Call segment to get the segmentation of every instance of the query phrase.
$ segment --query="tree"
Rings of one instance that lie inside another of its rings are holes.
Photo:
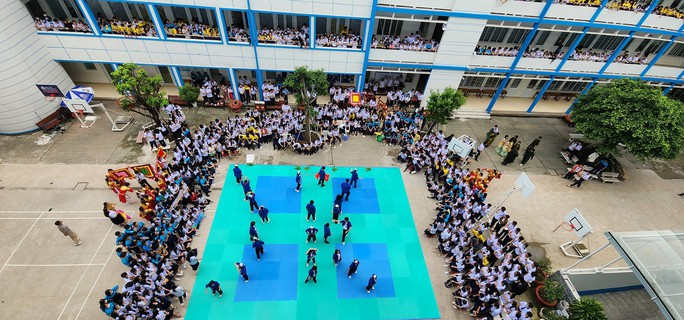
[[[462,92],[451,87],[447,87],[441,93],[439,90],[435,91],[431,91],[427,104],[425,115],[426,119],[430,124],[428,132],[432,131],[435,125],[439,124],[443,125],[449,122],[453,112],[458,109],[464,104],[466,100]]]
[[[328,94],[329,83],[323,69],[313,70],[305,66],[296,67],[294,72],[288,74],[284,82],[284,86],[288,88],[294,94],[297,105],[305,106],[305,123],[306,128],[305,138],[311,143],[311,122],[310,118],[315,115],[314,104],[317,96],[324,96]]]
[[[125,95],[120,101],[124,110],[140,114],[151,119],[158,125],[162,125],[162,120],[160,114],[160,109],[169,103],[165,92],[161,91],[162,79],[161,74],[150,78],[143,68],[133,63],[125,63],[111,73],[112,83],[115,85],[117,93]]]
[[[611,82],[607,85],[593,87],[589,92],[579,97],[572,113],[572,119],[576,124],[577,130],[590,140],[596,141],[597,150],[602,153],[620,154],[617,148],[618,144],[623,143],[629,152],[641,160],[653,158],[670,159],[677,157],[684,147],[684,103],[669,98],[663,95],[660,90],[642,81],[626,78]]]

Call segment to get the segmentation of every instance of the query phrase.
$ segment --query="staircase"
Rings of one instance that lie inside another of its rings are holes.
[[[480,110],[457,110],[452,117],[452,119],[489,119],[491,118],[490,114],[484,111]]]

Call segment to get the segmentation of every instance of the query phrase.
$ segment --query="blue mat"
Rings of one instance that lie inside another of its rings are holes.
[[[342,251],[342,260],[337,269],[337,295],[339,299],[362,298],[395,297],[395,291],[386,244],[382,243],[355,243],[344,245],[339,244],[335,247]],[[352,279],[349,279],[347,275],[348,267],[354,259],[358,259],[360,263],[356,274],[352,275]],[[376,274],[378,278],[375,286],[375,290],[371,290],[370,294],[364,290],[372,274]]]
[[[293,177],[273,176],[258,176],[255,191],[258,203],[268,208],[270,213],[301,213],[301,194],[295,191],[296,184]]]
[[[238,278],[236,288],[234,301],[264,301],[287,300],[297,300],[297,295],[298,261],[299,246],[295,244],[266,244],[264,247],[265,254],[261,256],[261,261],[257,261],[254,250],[251,245],[246,245],[243,252],[242,261],[247,268],[247,273],[249,277],[249,282],[245,282],[236,270],[229,270]],[[233,260],[227,268],[234,269]]]
[[[365,178],[358,181],[357,188],[352,188],[350,192],[349,200],[342,203],[342,214],[353,214],[357,213],[368,214],[381,214],[374,178]],[[347,178],[332,178],[333,199],[339,194],[341,193],[341,185],[345,180]]]

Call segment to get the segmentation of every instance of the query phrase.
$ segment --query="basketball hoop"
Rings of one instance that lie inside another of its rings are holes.
[[[47,96],[44,97],[45,101],[49,102],[53,102],[56,98],[56,94],[49,94],[51,95]]]
[[[553,230],[553,232],[554,232],[561,228],[564,230],[569,232],[574,230],[575,228],[576,227],[572,224],[564,221]]]

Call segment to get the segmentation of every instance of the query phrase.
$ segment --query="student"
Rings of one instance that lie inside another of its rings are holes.
[[[319,176],[318,181],[319,179],[318,184],[319,185],[322,187],[326,186],[325,185],[325,179],[326,175],[325,170],[326,167],[324,166],[323,165],[319,171],[318,176]]]
[[[342,210],[343,196],[340,194],[339,194],[335,197],[334,202],[335,205],[339,205],[340,209],[341,210]]]
[[[221,298],[223,293],[222,289],[221,289],[219,281],[211,280],[205,286],[205,293],[207,293],[207,288],[211,289],[212,293],[212,296],[216,296],[215,295],[217,291],[219,294],[219,298]]]
[[[237,184],[240,184],[242,179],[242,172],[238,165],[235,165],[233,169],[233,171],[236,181]]]
[[[255,193],[250,190],[250,191],[247,192],[246,196],[247,201],[249,201],[250,209],[250,213],[254,213],[254,210],[259,210],[259,206],[257,202],[255,197]]]
[[[374,286],[377,282],[377,276],[378,275],[374,274],[369,278],[367,286],[366,285],[365,289],[368,294],[372,290],[374,290]]]
[[[83,244],[80,240],[79,236],[68,227],[67,226],[63,224],[63,222],[58,220],[53,223],[58,227],[58,228],[61,233],[65,236],[69,236],[74,243],[75,246],[79,246]]]
[[[260,206],[258,212],[258,214],[262,220],[262,223],[266,223],[270,222],[270,219],[268,217],[269,210],[263,206]]]
[[[342,222],[342,227],[343,231],[342,238],[342,244],[345,245],[345,239],[352,227],[352,225],[348,217],[345,217],[343,221]]]
[[[188,263],[189,263],[194,273],[196,274],[200,264],[199,260],[198,260],[196,255],[190,255],[188,259]]]
[[[295,191],[298,192],[301,190],[302,184],[302,179],[300,171],[297,171],[296,178],[295,176],[295,181],[297,185]]]
[[[235,266],[241,277],[243,278],[245,282],[248,282],[249,278],[248,274],[247,273],[247,269],[245,265],[243,263],[239,262],[235,262]]]
[[[341,210],[339,205],[337,204],[336,203],[332,211],[332,221],[336,224],[340,223],[339,222],[339,215],[341,214]]]
[[[250,184],[250,181],[246,176],[241,182],[242,187],[245,194],[245,201],[247,201],[247,196],[248,192],[252,191]]]
[[[305,230],[307,237],[306,243],[309,243],[312,239],[316,244],[316,234],[319,230],[318,229],[313,227],[314,226],[311,226]]]
[[[316,262],[317,248],[309,248],[306,253],[307,260],[306,264],[307,268],[312,261],[315,266]]]
[[[258,238],[258,230],[256,229],[256,225],[255,221],[251,221],[249,230],[250,240],[254,240],[254,239]]]
[[[356,168],[355,168],[351,170],[351,177],[350,182],[352,186],[353,184],[353,188],[357,188],[357,183],[359,179],[358,173]]]
[[[328,223],[327,222],[324,226],[324,243],[329,244],[328,238],[332,235],[330,228],[330,224]]]
[[[349,179],[345,179],[345,180],[341,185],[341,195],[344,196],[345,196],[346,194],[345,201],[349,201],[348,200],[350,193],[351,186],[349,182],[350,181]]]
[[[353,274],[357,273],[358,266],[360,262],[359,261],[358,259],[354,259],[352,263],[350,265],[347,272],[348,278],[350,278],[351,279]]]
[[[313,280],[314,283],[317,283],[316,276],[317,278],[317,267],[315,264],[309,271],[306,279],[305,282],[306,284],[309,280]]]
[[[334,265],[337,267],[339,263],[342,259],[341,251],[339,249],[335,249],[335,250],[332,257]]]
[[[307,215],[307,216],[306,220],[309,221],[309,219],[313,219],[313,221],[316,221],[316,209],[314,205],[314,200],[310,200],[309,204],[306,205]]]
[[[254,248],[257,259],[257,261],[260,261],[260,257],[264,254],[264,242],[261,240],[257,238],[254,238],[253,241],[252,247]]]

